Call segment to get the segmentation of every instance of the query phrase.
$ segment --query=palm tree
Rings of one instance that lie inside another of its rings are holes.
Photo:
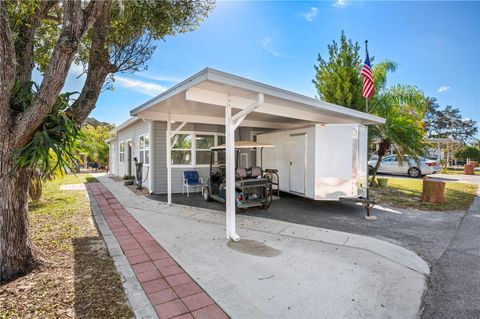
[[[377,152],[378,158],[377,162],[372,172],[372,176],[371,185],[375,184],[375,177],[381,161],[389,148],[394,144],[397,151],[397,156],[401,162],[405,155],[409,155],[416,159],[420,155],[424,153],[426,144],[425,139],[425,130],[423,124],[423,118],[427,109],[426,99],[421,91],[414,86],[406,85],[395,85],[378,94],[371,104],[370,112],[387,120],[384,125],[373,126],[370,130],[371,138],[379,141],[379,148]]]

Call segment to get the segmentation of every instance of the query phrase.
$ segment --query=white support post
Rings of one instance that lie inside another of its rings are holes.
[[[238,128],[238,127],[248,114],[250,113],[259,107],[264,103],[264,96],[262,93],[258,93],[257,96],[256,102],[232,116],[232,122],[234,126],[234,130]]]
[[[225,136],[226,144],[225,148],[226,156],[226,235],[227,239],[239,242],[240,238],[236,232],[235,217],[236,212],[235,183],[235,131],[242,121],[248,114],[256,109],[264,102],[264,95],[260,93],[257,96],[257,101],[245,109],[232,116],[232,112],[231,97],[229,93],[227,96],[227,105],[225,109]]]
[[[227,106],[225,109],[225,133],[226,145],[225,149],[226,155],[226,237],[230,240],[238,241],[241,238],[236,234],[235,217],[236,206],[235,201],[235,136],[235,130],[232,118],[231,98],[229,94],[227,98],[228,100]]]
[[[171,134],[172,136],[171,127],[171,117],[170,113],[169,113],[167,121],[166,142],[166,154],[167,176],[167,204],[170,205],[172,204],[172,186],[171,165]]]

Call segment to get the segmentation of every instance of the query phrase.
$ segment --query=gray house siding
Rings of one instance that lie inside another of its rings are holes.
[[[135,175],[135,170],[133,159],[135,157],[139,158],[139,140],[142,135],[151,136],[151,147],[150,158],[152,166],[144,166],[143,171],[144,186],[150,188],[150,179],[153,178],[150,192],[164,195],[167,191],[166,138],[167,123],[162,121],[156,121],[152,123],[153,134],[150,135],[150,126],[148,122],[142,121],[138,121],[118,131],[116,139],[112,141],[111,151],[115,150],[115,156],[110,157],[115,159],[115,163],[109,163],[113,169],[110,173],[122,177],[127,174],[127,155],[125,152],[125,162],[119,163],[119,144],[132,139],[132,165],[131,172]],[[196,166],[172,167],[172,193],[182,193],[183,173],[186,170],[196,170],[205,182],[209,173],[209,167],[205,165],[194,165]],[[188,123],[180,131],[203,132],[220,133],[224,134],[226,128],[222,125],[216,125],[192,123]],[[247,141],[251,140],[252,132],[266,132],[272,130],[242,127],[235,132],[235,140]],[[248,154],[248,166],[252,166],[256,165],[256,151],[242,150],[242,152]],[[172,131],[181,124],[174,123],[172,127]]]
[[[154,188],[152,192],[162,194],[167,192],[167,185],[166,181],[167,179],[166,156],[166,131],[167,127],[166,122],[155,122],[155,144],[154,148],[155,154],[155,177],[154,179],[155,183]]]
[[[167,193],[167,176],[166,153],[166,133],[167,127],[166,122],[155,122],[155,186],[152,192],[159,194],[163,194]],[[183,177],[183,172],[186,170],[196,170],[205,182],[209,172],[209,167],[199,166],[194,166],[190,167],[172,167],[172,193],[182,193]],[[218,125],[201,124],[193,123],[187,123],[180,131],[212,132],[223,133],[224,131],[224,126]],[[178,125],[172,125],[172,130],[174,130]]]
[[[166,131],[167,127],[166,122],[155,122],[155,186],[153,192],[159,194],[163,194],[167,193],[167,178],[166,155]],[[172,193],[182,193],[183,177],[183,172],[186,170],[194,170],[198,172],[199,176],[203,178],[204,182],[207,180],[209,172],[209,167],[202,166],[180,167],[172,166]],[[211,132],[224,133],[226,128],[222,125],[201,124],[195,123],[187,123],[180,131]],[[252,130],[253,131],[272,131],[267,129],[257,129],[246,127],[241,127],[236,132],[235,140],[242,140],[246,141],[250,140]],[[250,166],[255,165],[256,160],[256,156],[250,156]],[[175,124],[172,124],[172,131],[179,125]]]
[[[135,167],[133,159],[135,157],[139,158],[139,140],[141,135],[149,136],[149,123],[142,121],[137,121],[137,122],[119,131],[118,130],[115,148],[116,155],[117,161],[117,166],[115,169],[115,175],[122,177],[126,175],[128,171],[127,168],[128,164],[127,159],[127,146],[125,146],[125,159],[123,163],[119,163],[119,144],[122,142],[132,141],[132,154],[131,169],[132,175],[135,175]],[[151,174],[149,166],[144,166],[142,174],[144,182],[143,185],[148,187],[149,183],[150,174]]]

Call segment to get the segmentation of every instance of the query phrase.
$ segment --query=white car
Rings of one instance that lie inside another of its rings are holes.
[[[412,177],[420,177],[424,175],[432,174],[440,171],[440,167],[436,161],[421,157],[418,157],[418,162],[410,156],[406,156],[401,164],[396,155],[389,155],[381,159],[380,165],[378,169],[378,173],[397,174],[406,174]],[[371,172],[377,163],[377,159],[368,160],[369,170]]]

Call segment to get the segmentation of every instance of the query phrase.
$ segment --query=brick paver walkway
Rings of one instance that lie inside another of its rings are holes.
[[[93,195],[106,221],[117,240],[134,271],[137,278],[161,319],[175,318],[182,319],[192,318],[199,319],[203,318],[207,319],[228,318],[221,308],[214,302],[155,240],[129,213],[106,187],[100,183],[88,183],[87,188]]]

